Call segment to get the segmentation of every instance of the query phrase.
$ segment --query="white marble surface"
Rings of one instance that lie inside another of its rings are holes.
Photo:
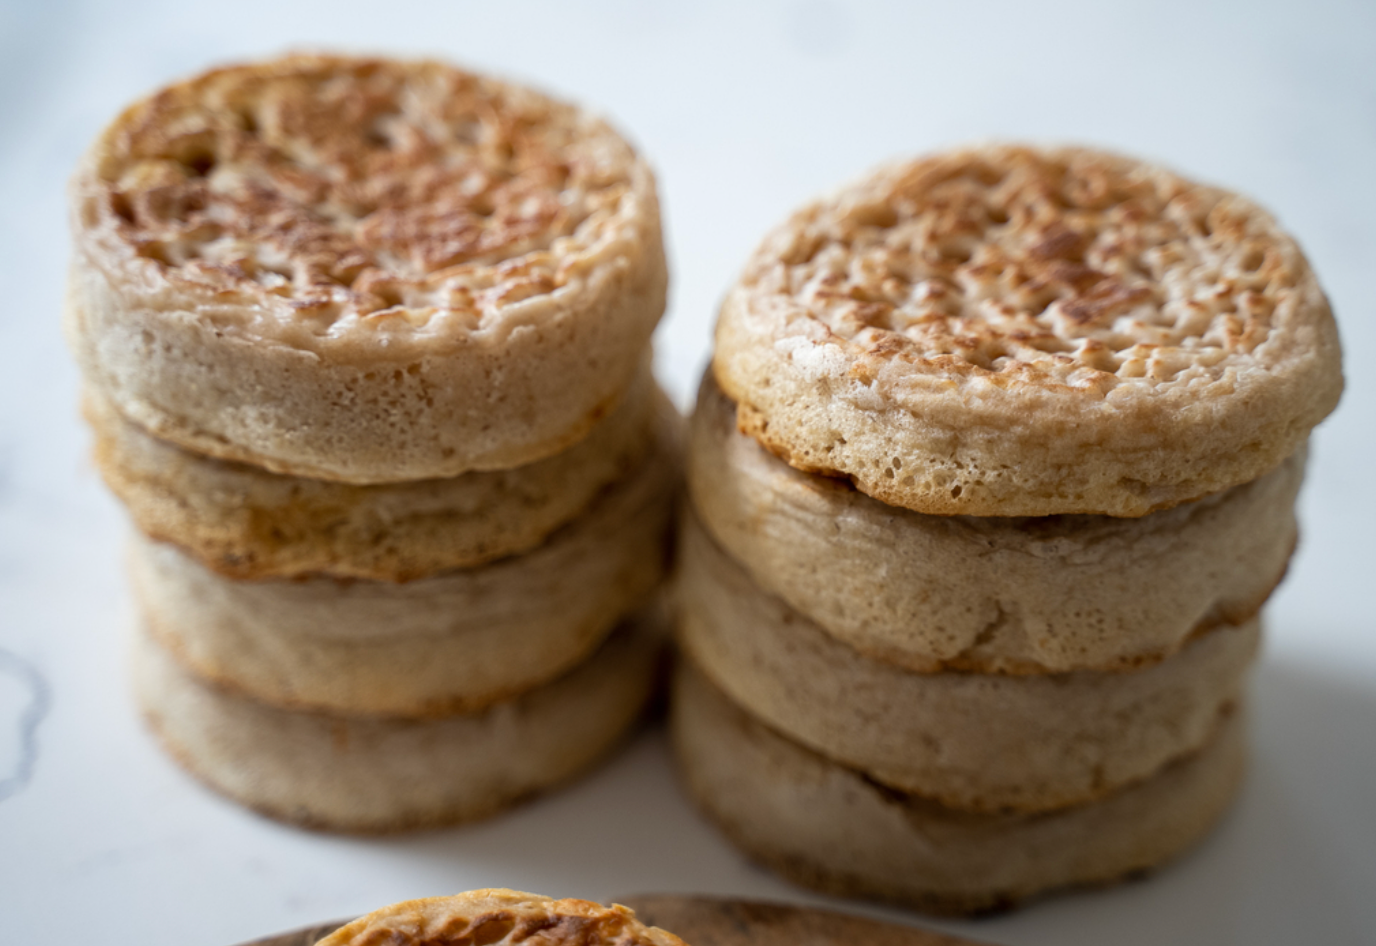
[[[162,82],[219,61],[308,46],[434,53],[553,89],[604,109],[641,144],[661,171],[675,280],[670,313],[659,338],[661,374],[682,399],[705,358],[715,303],[754,240],[793,205],[887,157],[990,136],[1093,142],[1161,159],[1192,175],[1248,191],[1275,210],[1304,243],[1333,299],[1347,347],[1349,387],[1341,409],[1318,431],[1304,503],[1304,545],[1271,610],[1270,644],[1257,682],[1254,769],[1239,805],[1205,846],[1154,879],[1105,892],[1058,897],[1015,915],[948,927],[1003,944],[1376,943],[1376,624],[1371,615],[1375,382],[1367,361],[1376,340],[1376,5],[1366,3],[942,4],[798,2],[661,4],[616,0],[592,4],[355,2],[115,3],[3,0],[0,21],[0,501],[0,942],[17,943],[127,942],[216,946],[401,899],[493,884],[600,898],[643,890],[712,892],[802,900],[808,897],[744,863],[687,805],[675,785],[660,735],[646,733],[612,764],[573,789],[477,827],[393,840],[357,840],[296,832],[250,815],[200,788],[158,752],[132,712],[123,666],[129,607],[121,570],[122,514],[92,474],[76,409],[77,379],[56,329],[67,249],[63,182],[83,145],[123,103]]]

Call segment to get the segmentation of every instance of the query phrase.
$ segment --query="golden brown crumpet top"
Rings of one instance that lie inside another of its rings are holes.
[[[739,407],[740,428],[800,469],[849,477],[861,490],[885,502],[929,513],[991,516],[1084,513],[1137,516],[1251,480],[1292,454],[1337,401],[1342,387],[1338,335],[1327,303],[1301,251],[1268,214],[1247,200],[1129,159],[1083,149],[1040,150],[1005,146],[960,151],[893,165],[800,211],[765,239],[724,304],[718,326],[714,374]]]
[[[619,905],[607,907],[586,900],[553,899],[506,889],[477,890],[453,896],[413,900],[385,907],[347,925],[321,941],[317,946],[686,946],[677,936],[639,922],[632,911]]]
[[[295,55],[278,61],[216,70],[162,91],[128,109],[96,141],[74,179],[76,258],[68,329],[84,368],[130,419],[184,446],[286,472],[361,482],[455,475],[470,469],[507,467],[548,455],[576,440],[634,374],[640,353],[663,309],[666,280],[653,175],[628,144],[600,119],[538,93],[434,63]]]

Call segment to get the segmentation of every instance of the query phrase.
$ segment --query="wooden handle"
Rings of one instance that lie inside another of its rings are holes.
[[[989,946],[974,941],[919,928],[908,927],[826,910],[784,904],[720,898],[661,895],[641,895],[613,900],[633,909],[642,922],[673,932],[691,946],[898,946]]]

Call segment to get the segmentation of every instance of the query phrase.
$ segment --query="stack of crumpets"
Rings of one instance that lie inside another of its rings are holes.
[[[677,597],[679,638],[687,657],[677,682],[673,733],[685,781],[700,804],[748,854],[807,886],[958,914],[1004,907],[1051,888],[1112,881],[1159,864],[1198,840],[1225,810],[1243,774],[1245,683],[1258,649],[1258,611],[1283,576],[1296,540],[1295,508],[1309,431],[1334,407],[1342,387],[1337,332],[1327,303],[1297,245],[1254,203],[1138,162],[1088,150],[986,147],[894,165],[801,211],[765,240],[726,299],[692,425],[688,465],[690,500]]]
[[[667,280],[654,179],[645,162],[607,124],[566,103],[436,63],[300,56],[217,71],[168,88],[126,110],[95,142],[73,181],[75,251],[65,329],[81,367],[100,471],[133,518],[132,574],[142,625],[137,651],[137,692],[147,718],[173,756],[217,790],[275,817],[330,830],[385,831],[480,817],[575,775],[606,753],[636,720],[651,688],[657,644],[651,600],[663,574],[675,471],[677,417],[651,377],[649,339],[664,307]]]

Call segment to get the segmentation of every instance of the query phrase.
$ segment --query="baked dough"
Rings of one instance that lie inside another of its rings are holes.
[[[1259,646],[1259,623],[1213,629],[1167,660],[1127,673],[1084,672],[1017,677],[953,672],[926,674],[909,672],[862,656],[778,599],[764,593],[690,520],[684,527],[677,590],[679,642],[702,671],[735,702],[785,736],[886,786],[968,811],[1039,811],[1085,804],[1147,778],[1166,764],[1197,751],[1212,735],[1221,717],[1239,698]]]
[[[653,447],[657,420],[663,436],[681,423],[674,408],[654,385],[647,363],[635,384],[585,438],[556,456],[508,470],[471,472],[453,478],[362,486],[276,474],[250,465],[208,458],[147,435],[96,395],[86,397],[84,410],[95,431],[95,458],[102,475],[143,534],[180,546],[211,570],[231,578],[252,579],[314,575],[406,582],[456,568],[469,568],[536,548],[558,529],[579,516],[611,485],[633,474]]]
[[[653,175],[628,144],[599,118],[533,91],[432,62],[300,55],[216,70],[169,87],[130,107],[101,134],[80,164],[72,185],[74,244],[66,332],[87,383],[130,419],[160,438],[200,453],[295,475],[363,484],[434,478],[530,463],[565,449],[587,433],[633,379],[664,306],[667,279]]]
[[[605,756],[638,720],[652,689],[662,638],[652,619],[647,619],[616,632],[593,657],[560,679],[477,713],[426,720],[351,718],[282,710],[218,689],[185,669],[146,633],[139,636],[135,657],[135,689],[145,717],[169,753],[191,773],[217,791],[268,816],[304,827],[354,833],[383,833],[456,823],[487,817],[573,778]]]
[[[735,429],[735,408],[708,376],[700,389],[688,457],[688,489],[704,527],[759,585],[869,657],[924,673],[952,669],[989,673],[1033,673],[1123,669],[1149,664],[1179,650],[1191,637],[1220,624],[1242,624],[1256,613],[1283,575],[1297,538],[1295,500],[1304,474],[1304,449],[1259,479],[1206,498],[1136,519],[1090,516],[1025,518],[932,516],[880,503],[843,482],[794,470]]]
[[[798,212],[765,239],[724,301],[717,327],[714,371],[724,391],[737,403],[741,428],[799,469],[844,477],[880,501],[935,515],[1040,516],[1071,513],[1140,516],[1253,480],[1291,457],[1337,402],[1342,388],[1339,342],[1329,306],[1300,248],[1267,213],[1246,199],[1139,162],[1091,150],[992,146],[894,164]]]
[[[316,946],[477,946],[678,946],[686,946],[679,938],[659,928],[642,925],[631,910],[617,904],[610,907],[584,900],[550,898],[507,889],[481,889],[452,896],[406,901],[377,910],[348,924],[319,942]]]
[[[966,814],[882,788],[860,774],[785,739],[737,708],[691,667],[683,664],[677,677],[672,722],[673,741],[683,777],[696,802],[747,855],[797,883],[834,895],[885,900],[938,914],[970,914],[1011,907],[1035,895],[1058,888],[1117,882],[1154,867],[1192,847],[1214,825],[1236,793],[1245,764],[1245,728],[1238,713],[1227,718],[1213,739],[1197,754],[1174,764],[1147,780],[1090,805],[1040,814]]]
[[[665,577],[678,455],[662,438],[654,453],[632,477],[608,490],[591,508],[532,552],[471,569],[455,570],[404,584],[323,577],[251,581],[222,578],[173,546],[135,535],[130,559],[135,596],[149,630],[201,676],[268,704],[349,714],[417,716],[473,711],[554,678],[587,656],[623,617],[648,599]]]

